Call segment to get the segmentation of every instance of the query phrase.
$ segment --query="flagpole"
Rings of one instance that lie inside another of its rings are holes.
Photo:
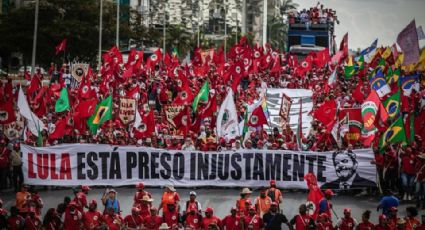
[[[100,71],[101,67],[101,59],[102,53],[101,55],[102,43],[102,34],[103,16],[103,0],[100,0],[100,8],[99,25],[99,39],[98,56],[98,71]]]
[[[119,50],[119,37],[120,21],[120,0],[117,0],[117,4],[116,19],[116,45]]]
[[[38,24],[39,6],[39,0],[35,0],[35,18],[34,25],[33,42],[32,52],[31,65],[31,78],[34,73],[35,69],[36,51],[37,40],[38,28]]]

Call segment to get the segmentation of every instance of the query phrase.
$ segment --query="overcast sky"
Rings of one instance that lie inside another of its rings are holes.
[[[347,32],[349,33],[349,48],[355,50],[358,48],[364,48],[368,46],[378,37],[378,46],[383,45],[392,45],[396,40],[398,33],[415,17],[417,26],[422,25],[425,30],[425,0],[319,0],[326,8],[331,8],[337,11],[337,15],[340,21],[336,28],[336,41],[338,46],[343,35]],[[317,5],[317,0],[292,0],[299,5],[299,9],[308,8]],[[425,43],[422,39],[419,46],[423,47]]]

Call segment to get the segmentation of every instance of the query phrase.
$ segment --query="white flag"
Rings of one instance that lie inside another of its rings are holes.
[[[217,135],[220,139],[220,137],[225,137],[229,139],[233,139],[239,135],[239,129],[238,131],[239,126],[236,108],[234,101],[233,92],[230,88],[226,97],[220,107],[220,109],[217,118]]]
[[[28,129],[30,130],[32,134],[38,137],[38,131],[41,130],[46,129],[45,125],[44,124],[31,110],[29,106],[26,98],[22,90],[22,88],[19,89],[18,102],[18,108],[21,115],[26,118],[27,122]]]

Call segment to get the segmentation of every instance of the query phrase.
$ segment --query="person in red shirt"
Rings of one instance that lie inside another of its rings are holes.
[[[216,229],[221,229],[222,224],[220,218],[217,218],[219,217],[213,215],[213,209],[209,207],[203,212],[205,212],[205,216],[202,220],[202,224],[201,228],[204,230],[208,230],[210,226],[215,228]]]
[[[243,221],[243,229],[246,230],[259,230],[265,227],[262,219],[256,212],[256,210],[255,206],[250,206],[248,215],[244,216]]]
[[[147,195],[145,195],[141,200],[141,202],[138,207],[140,211],[140,214],[142,218],[146,218],[145,217],[150,215],[152,206],[152,202],[155,200],[151,198]]]
[[[396,229],[397,227],[397,223],[398,219],[399,219],[397,215],[398,211],[397,207],[391,207],[390,210],[388,218],[387,216],[388,224],[389,228],[392,229]]]
[[[145,187],[143,183],[140,183],[136,185],[137,191],[134,196],[134,202],[133,206],[136,207],[140,208],[140,206],[142,203],[143,198],[144,196],[148,196],[150,198],[153,196],[148,192],[144,191],[144,189]]]
[[[415,156],[412,152],[412,151],[411,147],[407,147],[405,151],[401,155],[401,175],[400,175],[403,187],[403,189],[405,192],[404,197],[403,195],[403,200],[412,200],[413,194],[413,186],[416,173],[415,168]]]
[[[356,230],[373,230],[375,229],[375,225],[371,222],[369,221],[371,212],[370,210],[366,210],[362,215],[362,222],[360,223],[356,226]]]
[[[62,218],[61,218],[63,225],[63,229],[68,230],[76,230],[80,229],[80,227],[82,219],[82,213],[77,209],[77,205],[75,201],[71,201],[68,206],[68,207],[62,215]]]
[[[179,228],[181,221],[181,217],[179,213],[177,212],[175,204],[167,204],[167,208],[168,212],[164,212],[163,215],[163,222],[168,224],[167,225],[171,228],[169,229],[175,230]]]
[[[317,230],[333,230],[334,228],[331,221],[329,220],[329,216],[325,213],[323,213],[318,216],[317,225]]]
[[[167,204],[172,204],[176,205],[177,208],[178,206],[178,202],[180,201],[180,197],[173,186],[166,186],[165,191],[163,194],[161,202],[158,209],[159,212],[162,208],[164,213],[167,212],[168,212]]]
[[[191,191],[190,194],[190,199],[186,202],[186,206],[184,210],[186,212],[187,212],[191,209],[195,209],[199,211],[197,212],[201,212],[201,210],[202,210],[200,202],[197,201],[196,198],[197,195],[195,191]]]
[[[5,189],[7,186],[7,180],[9,168],[9,159],[10,151],[7,147],[7,144],[5,140],[4,139],[0,139],[0,190]]]
[[[29,215],[25,218],[25,229],[28,230],[36,230],[41,229],[42,225],[42,223],[40,219],[36,216],[36,211],[34,208],[30,208],[28,212]]]
[[[84,229],[92,230],[100,228],[100,227],[102,224],[102,220],[103,218],[101,212],[100,213],[97,209],[97,202],[96,200],[92,200],[89,205],[89,210],[83,214],[83,223]]]
[[[106,213],[103,217],[103,221],[106,225],[109,230],[120,230],[122,226],[123,222],[123,221],[122,217],[115,213],[113,207],[110,207],[106,209]]]
[[[240,194],[240,200],[239,198],[236,202],[236,207],[238,210],[240,216],[244,211],[246,206],[246,202],[248,201],[251,194],[252,193],[250,189],[248,188],[243,188],[242,192]]]
[[[386,216],[384,214],[380,214],[378,220],[379,218],[379,222],[376,226],[375,224],[375,230],[390,230],[390,228],[388,224],[388,220]]]
[[[197,209],[193,208],[192,208],[187,211],[187,214],[182,217],[182,221],[185,229],[187,229],[198,230],[201,226],[202,219],[202,215],[200,215]]]
[[[16,230],[21,229],[23,228],[25,223],[25,219],[21,216],[18,213],[19,210],[14,206],[13,205],[10,209],[11,216],[7,219],[7,229],[12,230]]]
[[[81,185],[81,192],[77,192],[75,195],[74,201],[77,203],[77,209],[82,213],[84,212],[84,208],[88,208],[87,195],[89,190],[91,190],[89,186],[87,186],[83,185],[82,187]]]
[[[137,207],[133,207],[130,215],[127,215],[124,219],[124,228],[127,229],[141,229],[143,224],[143,220],[141,216],[140,215],[140,211]]]
[[[163,222],[163,218],[157,215],[158,210],[154,207],[153,207],[149,210],[151,211],[150,215],[145,217],[143,220],[144,226],[146,229],[147,230],[158,230],[161,225]]]
[[[305,204],[301,204],[299,207],[299,214],[296,215],[290,222],[291,225],[296,227],[293,229],[298,230],[303,230],[314,229],[315,227],[315,223],[313,218],[308,214],[307,213],[307,207]]]
[[[417,228],[417,230],[425,230],[425,215],[424,213],[421,217],[421,226],[420,224]]]
[[[237,211],[236,207],[232,207],[231,211],[231,215],[227,215],[222,221],[223,229],[230,230],[239,230],[241,225],[241,221],[240,216],[237,215]]]
[[[353,218],[351,216],[351,209],[349,208],[345,208],[344,211],[344,217],[340,219],[337,223],[337,228],[341,230],[354,230],[357,225],[357,221]]]

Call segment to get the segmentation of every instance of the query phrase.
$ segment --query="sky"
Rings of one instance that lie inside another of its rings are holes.
[[[378,37],[378,46],[383,45],[383,46],[392,45],[396,40],[398,34],[412,19],[416,19],[416,27],[422,25],[425,30],[425,0],[320,0],[320,2],[326,8],[331,8],[336,11],[340,24],[336,26],[336,43],[339,44],[344,34],[347,32],[349,33],[349,49],[356,50],[360,48],[362,49],[368,47]],[[299,10],[306,9],[316,5],[318,0],[292,0],[299,5]],[[422,48],[425,44],[425,41],[421,40],[420,45]]]

